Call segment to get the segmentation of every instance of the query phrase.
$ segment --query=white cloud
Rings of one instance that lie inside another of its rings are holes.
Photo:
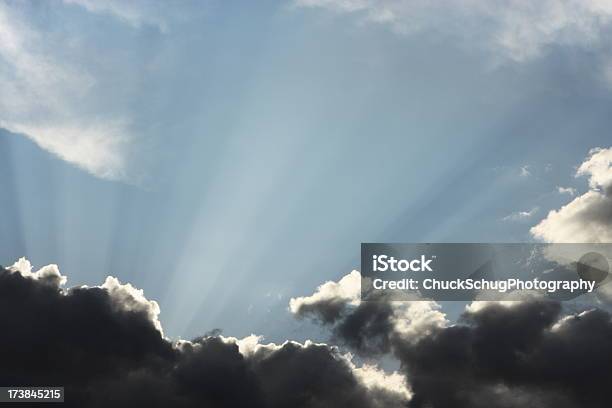
[[[526,302],[544,299],[545,295],[541,292],[535,291],[521,291],[516,293],[506,293],[507,297],[512,297],[512,300],[503,300],[503,298],[499,300],[475,300],[465,306],[465,312],[469,314],[476,314],[489,307],[494,305],[503,307],[509,309],[519,306]]]
[[[586,243],[612,242],[612,226],[610,222],[612,218],[612,198],[597,191],[591,190],[575,199],[558,210],[553,210],[549,212],[546,218],[530,230],[535,237],[544,241],[553,242]]]
[[[595,148],[590,151],[590,156],[577,170],[577,176],[589,176],[589,186],[594,189],[602,188],[606,189],[612,187],[612,148],[605,149],[599,148]]]
[[[35,142],[40,147],[56,155],[60,158],[76,165],[102,178],[113,179],[122,179],[125,175],[125,156],[124,146],[129,140],[124,127],[121,122],[113,123],[73,123],[59,123],[51,120],[40,123],[24,123],[5,121],[0,121],[0,127],[4,127],[12,132],[25,135]]]
[[[530,210],[525,211],[521,211],[515,212],[506,216],[502,218],[502,220],[507,221],[518,221],[530,219],[533,216],[539,211],[539,207],[535,207]]]
[[[445,327],[448,323],[446,316],[440,309],[440,305],[433,301],[427,301],[415,297],[416,301],[391,301],[386,298],[369,301],[374,302],[388,302],[392,306],[390,318],[392,325],[392,334],[409,342],[416,342],[427,336],[434,330],[441,327]],[[306,313],[319,314],[325,318],[334,307],[344,305],[353,310],[361,305],[361,275],[359,271],[354,270],[336,282],[329,281],[318,287],[313,295],[291,299],[289,309],[294,315],[299,316]],[[335,319],[340,318],[340,315],[330,315]]]
[[[354,376],[371,392],[375,392],[380,391],[395,394],[398,402],[406,402],[412,398],[412,393],[409,388],[406,377],[396,371],[388,373],[374,365],[365,364],[360,367],[355,366],[352,361],[347,362],[351,366]],[[404,406],[403,404],[397,406]]]
[[[360,302],[361,280],[361,276],[359,272],[355,270],[336,282],[329,281],[319,286],[313,295],[304,297],[290,298],[289,308],[292,313],[297,314],[302,307],[315,305],[322,302],[335,301],[355,305]]]
[[[605,36],[604,29],[610,24],[612,17],[612,3],[602,0],[545,0],[539,1],[503,0],[499,1],[477,0],[434,1],[418,0],[296,0],[297,6],[328,9],[335,12],[352,14],[363,20],[386,25],[400,34],[408,34],[428,29],[435,30],[458,37],[466,42],[478,44],[515,61],[522,61],[538,56],[548,46],[554,44],[588,46],[599,43]]]
[[[612,242],[612,148],[604,149],[599,148],[591,150],[590,155],[578,169],[576,175],[589,177],[590,190],[574,199],[569,203],[558,210],[553,210],[549,212],[546,218],[530,230],[533,236],[544,241],[554,242],[590,243]]]
[[[84,66],[60,57],[62,53],[71,51],[69,46],[38,31],[24,17],[20,8],[0,2],[0,68],[0,118],[0,127],[28,137],[40,146],[61,158],[100,177],[119,179],[124,175],[126,156],[125,146],[130,140],[128,122],[125,118],[89,112],[85,107],[97,99],[97,81]],[[62,39],[68,44],[72,39]]]
[[[58,287],[65,284],[67,281],[67,277],[60,274],[58,266],[55,264],[46,265],[35,272],[32,272],[32,266],[29,260],[23,257],[11,266],[7,268],[10,272],[21,274],[23,277],[36,280],[45,281],[53,285]]]
[[[394,314],[392,319],[394,332],[403,339],[408,342],[415,343],[428,336],[435,330],[441,328],[446,327],[448,324],[445,313],[442,313],[440,305],[433,301],[420,300],[407,302],[403,301],[392,302]]]
[[[100,288],[107,290],[110,296],[113,301],[113,305],[120,310],[137,312],[142,313],[152,322],[159,332],[163,334],[162,326],[159,320],[160,309],[157,302],[146,298],[142,289],[137,289],[128,283],[122,284],[116,277],[108,276],[103,284]]]
[[[576,193],[576,189],[569,187],[564,187],[558,186],[557,189],[558,193],[561,194],[569,194],[570,196],[574,196]]]
[[[529,165],[525,165],[520,168],[520,176],[523,177],[527,177],[531,175],[531,173],[529,169],[530,167]]]

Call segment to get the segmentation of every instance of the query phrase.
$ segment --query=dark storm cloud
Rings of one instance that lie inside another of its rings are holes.
[[[402,374],[392,378],[373,368],[356,366],[335,347],[309,342],[262,345],[255,336],[239,340],[212,333],[199,339],[173,343],[163,337],[156,319],[158,307],[135,289],[110,278],[100,287],[60,288],[64,279],[54,265],[33,273],[25,263],[17,270],[0,270],[0,321],[3,330],[0,339],[0,384],[66,386],[66,406],[83,407],[318,407],[387,407],[408,406],[416,408],[511,407],[609,407],[608,386],[612,364],[612,322],[609,313],[595,309],[575,315],[564,315],[560,303],[537,299],[508,303],[475,303],[468,308],[459,324],[449,326],[432,302],[355,301],[343,288],[326,286],[323,294],[293,300],[293,310],[333,328],[333,338],[370,358],[386,352],[400,360]],[[335,318],[319,317],[318,305],[325,309],[334,295],[345,303]],[[412,398],[402,384],[408,380]],[[308,314],[299,308],[308,304]]]
[[[612,326],[609,313],[599,310],[593,310],[574,316],[562,317],[560,304],[548,301],[526,301],[511,306],[491,304],[477,311],[466,314],[464,324],[443,329],[413,345],[399,344],[396,353],[409,373],[415,395],[411,402],[412,407],[438,406],[445,407],[525,406],[521,401],[531,401],[527,406],[558,407],[604,407],[610,404],[607,385],[612,377],[610,370],[612,363]]]
[[[394,343],[406,341],[413,342],[428,334],[435,328],[444,326],[447,322],[443,313],[439,311],[438,305],[433,302],[421,300],[417,302],[392,302],[386,292],[372,292],[366,301],[360,301],[361,274],[357,271],[353,271],[337,282],[328,282],[318,287],[313,295],[290,299],[289,310],[299,319],[310,319],[331,329],[333,340],[349,347],[362,356],[374,356],[392,351]]]
[[[389,352],[392,339],[394,335],[392,318],[393,316],[393,310],[390,304],[384,301],[372,301],[370,302],[362,302],[352,312],[348,314],[335,325],[333,327],[334,338],[347,345],[361,354],[370,354],[385,353]]]
[[[214,335],[187,342],[172,343],[163,337],[156,323],[155,304],[150,303],[135,290],[109,278],[102,287],[83,287],[66,290],[59,286],[63,279],[55,266],[30,274],[28,263],[25,272],[0,268],[0,322],[2,329],[0,340],[0,385],[47,385],[66,386],[66,406],[85,407],[119,407],[123,406],[178,407],[380,407],[405,405],[407,396],[384,386],[365,382],[350,360],[333,347],[323,344],[288,342],[282,345],[251,345],[247,352],[239,349],[239,341]]]
[[[391,337],[394,333],[393,328],[394,311],[390,303],[381,298],[374,299],[370,302],[359,302],[360,292],[361,276],[358,271],[353,271],[337,282],[327,282],[317,288],[316,292],[310,296],[290,299],[290,310],[296,318],[313,320],[332,329],[333,340],[349,347],[359,354],[367,356],[390,352]],[[385,297],[383,293],[372,296]]]
[[[612,321],[609,313],[596,308],[576,315],[565,315],[559,302],[534,298],[519,302],[501,303],[497,302],[475,303],[467,308],[460,322],[455,325],[418,324],[417,331],[404,330],[409,320],[422,318],[425,307],[413,310],[406,303],[418,304],[423,302],[362,302],[352,306],[347,305],[343,314],[332,321],[321,318],[331,300],[326,298],[319,302],[315,295],[301,299],[309,305],[308,314],[301,314],[331,327],[336,339],[365,355],[389,351],[400,361],[413,393],[409,406],[414,408],[509,407],[609,407],[610,403],[608,385],[612,378]],[[367,347],[373,339],[379,339],[378,347]],[[398,310],[407,310],[408,313],[398,314]]]
[[[383,406],[363,388],[359,386],[354,376],[343,364],[339,364],[338,357],[331,353],[329,347],[325,345],[310,344],[307,348],[298,344],[289,342],[273,352],[263,351],[256,353],[251,360],[253,369],[259,378],[266,379],[261,383],[266,395],[270,396],[269,402],[270,406],[307,407],[337,407],[341,406],[354,407]],[[396,404],[398,398],[393,398]]]

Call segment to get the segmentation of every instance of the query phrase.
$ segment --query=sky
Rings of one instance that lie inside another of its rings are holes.
[[[99,285],[109,274],[134,285],[159,303],[165,335],[189,339],[215,328],[239,337],[262,332],[271,340],[311,336],[288,312],[289,298],[311,294],[321,282],[339,279],[359,266],[360,242],[484,242],[585,241],[609,238],[609,198],[601,192],[608,187],[609,155],[610,138],[612,84],[611,7],[604,2],[552,0],[531,4],[515,2],[456,1],[442,7],[439,3],[384,0],[219,1],[179,2],[59,0],[44,2],[0,1],[0,264],[8,265],[25,256],[37,267],[56,263],[72,285]],[[604,222],[577,236],[566,221],[575,214],[597,214]]]

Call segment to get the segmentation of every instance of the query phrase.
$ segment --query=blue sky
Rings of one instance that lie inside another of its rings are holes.
[[[0,1],[0,210],[0,261],[6,265],[25,255],[37,266],[56,262],[72,284],[99,285],[109,273],[135,285],[160,304],[166,334],[189,337],[217,327],[238,336],[264,332],[273,340],[301,330],[286,313],[288,298],[310,292],[322,281],[339,278],[359,266],[359,242],[523,242],[535,239],[529,229],[588,189],[587,178],[575,178],[576,170],[594,147],[609,147],[612,98],[612,52],[609,42],[611,10],[596,2],[549,1],[548,7],[505,2],[497,9],[477,1],[440,8],[418,2],[313,0],[298,2],[99,2],[76,0],[41,2]]]

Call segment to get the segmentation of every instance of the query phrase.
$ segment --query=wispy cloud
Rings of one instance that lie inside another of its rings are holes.
[[[612,5],[603,1],[593,0],[578,1],[570,0],[552,0],[533,2],[510,0],[495,2],[481,0],[453,1],[448,2],[419,0],[415,1],[381,0],[297,0],[296,4],[303,7],[328,9],[338,13],[352,14],[360,20],[385,25],[403,35],[426,30],[437,30],[461,39],[467,43],[483,47],[494,53],[515,61],[523,61],[539,56],[549,45],[595,46],[605,37],[605,31],[612,19]]]
[[[576,193],[576,189],[571,187],[564,187],[558,186],[557,189],[558,193],[563,194],[567,194],[571,196],[574,196]]]
[[[53,13],[44,24],[34,6],[26,2],[0,2],[0,127],[30,139],[42,148],[62,159],[98,177],[115,180],[137,181],[135,174],[142,175],[142,171],[131,168],[136,161],[132,154],[138,150],[137,142],[151,136],[142,134],[146,124],[135,97],[141,92],[148,66],[147,60],[136,59],[127,64],[124,56],[137,52],[141,43],[132,39],[119,47],[115,43],[139,28],[157,27],[157,35],[166,35],[174,21],[179,21],[191,8],[170,7],[163,3],[143,1],[116,1],[64,0],[56,5]],[[112,25],[115,36],[111,41],[100,35],[108,23]],[[88,18],[97,21],[98,25],[87,26]],[[54,25],[66,27],[61,30],[50,30]]]
[[[528,165],[523,165],[525,166],[521,166],[520,171],[520,176],[523,177],[527,177],[531,175],[530,168],[530,166]]]
[[[108,0],[104,1],[88,0],[63,0],[64,3],[79,6],[92,13],[107,14],[115,17],[137,28],[147,24],[156,26],[162,31],[167,31],[168,27],[165,14],[168,10],[159,3],[154,1],[132,0],[128,1],[120,0]]]
[[[518,221],[530,219],[533,216],[539,211],[539,207],[535,207],[527,211],[520,211],[512,213],[502,218],[502,220],[507,221]]]
[[[121,178],[124,173],[126,157],[125,146],[130,140],[127,118],[116,115],[105,115],[98,112],[91,113],[85,108],[96,99],[97,79],[83,66],[58,56],[63,52],[70,51],[65,45],[37,30],[22,14],[22,10],[2,3],[0,7],[0,62],[7,68],[0,71],[0,126],[14,133],[22,134],[59,157],[98,176],[113,179]]]

